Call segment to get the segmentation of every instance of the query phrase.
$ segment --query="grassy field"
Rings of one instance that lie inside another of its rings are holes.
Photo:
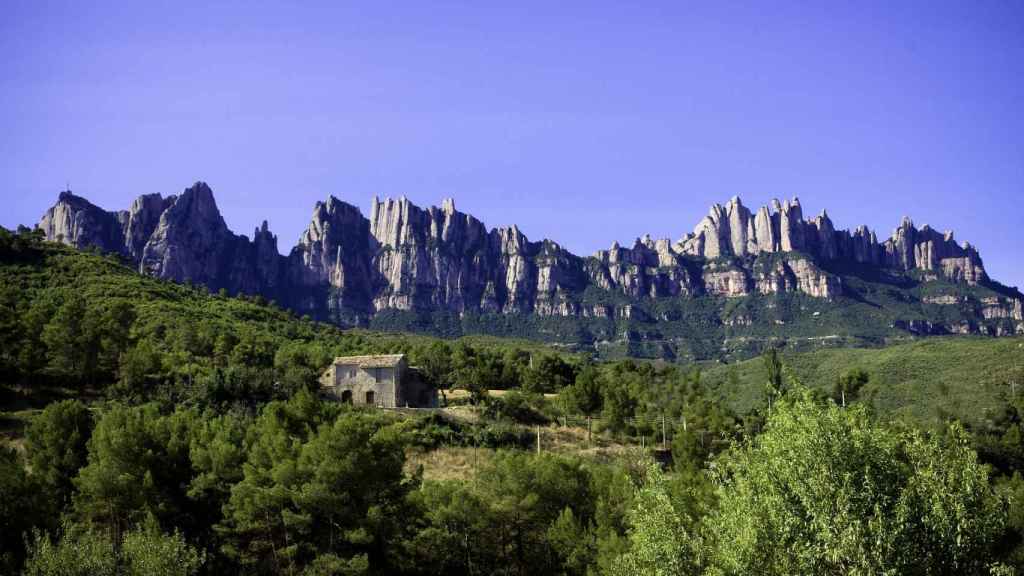
[[[833,349],[797,354],[784,354],[784,361],[791,376],[810,387],[828,391],[840,375],[857,367],[870,373],[871,381],[862,392],[862,397],[869,398],[881,417],[904,418],[926,425],[943,416],[954,416],[969,424],[979,424],[999,411],[1010,394],[1011,382],[1016,382],[1019,394],[1024,390],[1024,338],[947,337],[926,339],[879,349]],[[729,365],[716,365],[705,370],[704,377],[718,392],[723,401],[736,411],[745,413],[765,403],[765,369],[760,358]]]

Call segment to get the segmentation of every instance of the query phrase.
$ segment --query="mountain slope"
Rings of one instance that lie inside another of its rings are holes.
[[[1014,390],[1024,390],[1024,338],[939,337],[877,349],[836,349],[784,355],[784,362],[791,374],[804,384],[828,392],[841,375],[853,369],[862,369],[870,375],[870,382],[860,395],[870,401],[881,417],[929,426],[952,417],[977,425],[1000,416]],[[718,365],[706,369],[702,375],[729,407],[741,413],[765,406],[765,369],[760,357],[730,365]]]
[[[310,224],[288,256],[281,256],[265,222],[250,239],[228,231],[207,185],[200,182],[173,197],[141,196],[128,211],[107,212],[66,191],[38,223],[48,239],[79,247],[92,246],[120,254],[143,272],[161,278],[205,284],[208,288],[262,295],[300,313],[342,325],[422,331],[445,336],[478,333],[531,338],[616,355],[701,359],[756,353],[770,340],[782,340],[799,347],[883,342],[919,335],[958,333],[1000,336],[1024,332],[1021,293],[989,280],[977,250],[927,226],[918,228],[907,218],[884,243],[864,226],[851,231],[835,230],[827,214],[805,220],[798,199],[750,211],[737,199],[712,207],[707,217],[677,241],[644,237],[627,249],[617,245],[588,257],[575,256],[551,240],[531,241],[515,226],[488,230],[480,220],[456,210],[453,200],[424,210],[405,199],[374,201],[368,219],[355,207],[332,197],[316,204]]]

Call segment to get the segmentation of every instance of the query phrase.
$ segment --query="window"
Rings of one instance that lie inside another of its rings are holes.
[[[369,405],[373,405],[375,402],[375,394],[373,391],[370,391],[366,392],[366,404]]]

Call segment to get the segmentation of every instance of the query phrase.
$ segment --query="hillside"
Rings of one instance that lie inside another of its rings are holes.
[[[880,349],[786,350],[783,380],[823,389],[849,368],[866,368],[873,379],[861,397],[871,398],[880,418],[793,392],[766,418],[761,359],[694,370],[698,365],[627,359],[597,363],[530,342],[478,336],[447,342],[426,336],[351,330],[295,316],[258,296],[230,295],[141,275],[115,257],[45,242],[37,231],[0,232],[0,494],[0,518],[0,572],[76,558],[124,534],[124,546],[96,554],[95,563],[173,567],[159,573],[282,573],[449,574],[500,573],[513,562],[518,574],[599,574],[628,551],[644,510],[679,515],[673,524],[712,544],[706,525],[732,526],[736,506],[720,503],[743,496],[712,476],[769,445],[780,471],[790,469],[798,488],[810,469],[816,479],[871,470],[896,470],[912,475],[894,482],[891,473],[868,480],[897,494],[921,485],[916,470],[947,469],[952,478],[976,478],[981,504],[954,482],[936,488],[934,498],[958,498],[954,505],[986,514],[993,527],[983,541],[964,553],[980,566],[999,558],[1022,566],[1020,499],[1000,500],[1007,490],[1019,495],[1021,417],[1002,383],[1019,373],[1024,338],[932,338]],[[438,385],[460,387],[459,404],[439,412],[391,411],[347,406],[316,395],[318,374],[334,354],[405,352]],[[946,443],[941,435],[915,436],[914,427],[933,427],[936,416],[970,423],[974,436]],[[150,556],[134,558],[131,543],[148,537]],[[666,470],[650,466],[651,449],[664,439],[666,449],[655,451]],[[817,495],[824,511],[848,493]],[[654,508],[642,503],[651,488],[662,494]],[[935,544],[935,556],[958,545],[951,539]],[[490,395],[485,388],[517,389]],[[975,426],[991,414],[991,426]]]
[[[869,399],[881,418],[916,422],[928,426],[953,416],[974,425],[1001,414],[1011,393],[1011,381],[1018,391],[1024,390],[1024,338],[993,339],[973,337],[943,337],[926,339],[877,349],[830,349],[804,353],[788,353],[783,355],[786,366],[802,384],[827,392],[840,376],[854,369],[866,370],[871,380],[860,395]],[[760,357],[730,365],[717,365],[705,369],[704,377],[729,407],[742,414],[765,404],[765,369]]]
[[[446,361],[454,349],[466,360],[486,359],[497,371],[491,386],[516,387],[529,371],[527,366],[535,356],[539,366],[564,366],[563,360],[543,361],[569,356],[535,342],[477,336],[445,343],[429,336],[342,328],[300,317],[259,296],[211,294],[205,288],[152,278],[125,266],[116,255],[80,250],[42,240],[39,234],[23,230],[14,234],[0,228],[0,383],[7,403],[23,407],[52,400],[52,393],[78,395],[107,391],[112,396],[186,401],[258,404],[274,398],[283,398],[315,379],[333,356],[375,353],[406,353],[414,363],[429,362],[431,354],[442,354]]]

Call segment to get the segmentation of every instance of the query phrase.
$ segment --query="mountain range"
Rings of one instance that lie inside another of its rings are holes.
[[[575,255],[551,240],[530,241],[516,226],[488,229],[481,221],[456,209],[453,199],[423,210],[404,198],[373,201],[368,219],[357,207],[332,197],[314,206],[311,222],[286,257],[265,222],[249,237],[229,231],[208,185],[199,181],[177,196],[142,195],[128,209],[111,213],[66,190],[37,223],[48,239],[81,248],[95,247],[116,254],[144,274],[175,281],[202,284],[214,291],[260,295],[300,314],[345,326],[424,331],[447,336],[475,333],[528,337],[577,348],[591,348],[606,356],[628,355],[674,359],[709,359],[752,355],[772,341],[796,347],[877,344],[916,336],[954,333],[996,336],[1024,333],[1024,295],[987,277],[979,252],[968,243],[958,244],[951,232],[940,232],[905,218],[884,242],[865,226],[836,231],[827,213],[805,219],[798,199],[749,210],[736,196],[724,205],[715,204],[693,230],[675,241],[644,236],[627,248],[617,244],[590,256]]]

